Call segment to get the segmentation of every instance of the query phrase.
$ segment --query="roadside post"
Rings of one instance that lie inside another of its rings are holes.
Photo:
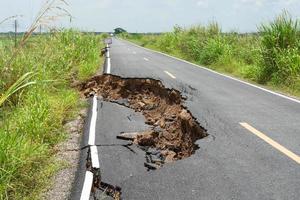
[[[106,46],[105,49],[106,47],[106,58],[109,58],[110,57],[109,52],[110,45],[112,44],[112,38],[107,38],[103,40],[105,41],[104,42]]]

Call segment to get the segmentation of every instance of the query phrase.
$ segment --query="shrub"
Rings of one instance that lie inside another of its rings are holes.
[[[293,49],[290,49],[274,51],[274,65],[275,65],[277,69],[273,72],[271,81],[276,84],[281,84],[283,83],[287,85],[294,84],[298,79],[299,81],[300,73],[300,57],[299,50],[295,48],[291,48]]]
[[[231,56],[231,46],[227,43],[225,39],[221,37],[218,37],[214,38],[209,38],[206,43],[200,55],[199,62],[205,65],[210,65],[217,62],[223,55],[223,59],[229,59],[227,58]]]
[[[290,79],[295,79],[299,71],[300,66],[298,56],[299,58],[300,49],[299,20],[293,20],[287,12],[284,12],[279,16],[274,21],[269,24],[260,26],[262,38],[261,46],[262,50],[261,77],[260,75],[259,79],[259,83],[265,83],[271,80],[276,80],[277,83],[281,81],[285,82]]]
[[[175,35],[172,33],[166,33],[162,35],[161,35],[160,39],[159,37],[156,45],[160,50],[161,50],[165,52],[169,53],[173,52],[175,45]]]

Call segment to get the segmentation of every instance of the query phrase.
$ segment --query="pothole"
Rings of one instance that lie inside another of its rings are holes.
[[[131,78],[123,78],[113,75],[100,75],[92,78],[81,85],[81,92],[87,97],[95,95],[102,96],[105,101],[110,101],[130,108],[142,113],[146,119],[146,123],[152,127],[149,131],[138,133],[129,133],[130,137],[127,135],[127,139],[132,141],[142,147],[146,153],[146,160],[145,164],[148,169],[153,169],[159,167],[165,162],[171,162],[192,156],[199,147],[195,142],[200,139],[208,135],[206,131],[196,120],[183,104],[184,100],[179,91],[172,89],[165,88],[161,82],[153,79]],[[124,132],[119,136],[124,136]]]

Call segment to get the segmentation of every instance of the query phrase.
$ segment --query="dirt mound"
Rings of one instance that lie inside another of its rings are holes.
[[[170,162],[176,160],[186,158],[193,154],[198,147],[194,142],[206,136],[207,136],[206,130],[199,125],[199,124],[187,109],[182,104],[184,100],[180,93],[176,90],[165,88],[160,81],[151,79],[127,78],[122,78],[118,76],[110,75],[99,75],[101,76],[96,76],[81,85],[81,90],[84,96],[89,97],[95,95],[102,96],[104,100],[114,102],[131,108],[138,112],[142,112],[145,117],[147,124],[153,126],[152,130],[144,134],[140,134],[135,138],[135,142],[142,146],[154,147],[160,150],[165,158],[166,162]]]

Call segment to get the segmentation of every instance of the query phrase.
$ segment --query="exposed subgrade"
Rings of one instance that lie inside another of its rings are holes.
[[[143,114],[145,118],[145,123],[151,127],[149,130],[142,132],[135,132],[129,133],[121,132],[117,137],[118,139],[127,140],[129,146],[135,144],[145,152],[145,159],[144,166],[148,170],[155,170],[161,167],[166,163],[170,163],[175,161],[189,157],[199,148],[196,141],[208,135],[206,131],[197,121],[192,114],[183,104],[186,99],[182,96],[180,92],[174,89],[169,89],[164,86],[161,81],[148,78],[123,78],[118,76],[105,74],[107,75],[103,75],[95,76],[89,80],[80,85],[80,90],[85,97],[90,97],[96,95],[106,101],[118,104],[132,109]],[[106,194],[114,199],[121,199],[121,188],[101,181],[101,175],[100,170],[91,169],[90,157],[88,152],[87,163],[87,169],[93,172],[94,176],[94,181],[92,191],[94,195],[94,199],[97,199],[97,193],[105,192]]]
[[[199,147],[195,142],[200,139],[208,135],[206,131],[197,121],[190,112],[183,104],[185,98],[183,98],[179,91],[172,89],[165,88],[161,81],[147,78],[124,78],[113,75],[100,75],[92,78],[81,85],[81,90],[84,96],[89,97],[95,95],[102,96],[104,100],[117,103],[135,110],[137,112],[141,112],[147,121],[145,123],[151,126],[151,130],[140,133],[136,133],[134,139],[132,137],[133,143],[137,144],[147,151],[148,151],[148,155],[153,155],[147,150],[153,151],[153,148],[160,151],[160,156],[163,158],[164,162],[171,162],[191,156]]]

